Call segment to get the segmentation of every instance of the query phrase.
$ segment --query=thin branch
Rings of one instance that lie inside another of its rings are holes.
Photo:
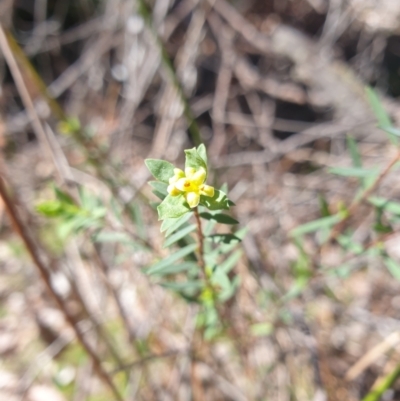
[[[41,258],[37,247],[30,235],[27,226],[22,220],[15,206],[14,200],[8,195],[5,183],[4,172],[0,171],[0,196],[4,203],[5,209],[10,219],[15,232],[19,235],[32,259],[43,282],[46,286],[47,290],[63,313],[66,319],[73,329],[77,338],[85,350],[91,358],[96,372],[100,378],[110,389],[114,395],[114,398],[119,401],[124,401],[110,377],[103,368],[100,360],[95,351],[85,338],[83,334],[78,327],[78,323],[72,313],[68,310],[61,297],[54,290],[51,285],[51,281],[48,268],[45,265]]]

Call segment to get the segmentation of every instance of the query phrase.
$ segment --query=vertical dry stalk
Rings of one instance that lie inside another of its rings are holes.
[[[23,242],[35,265],[41,278],[47,289],[47,290],[63,313],[66,319],[73,329],[77,338],[85,350],[91,358],[96,372],[101,379],[110,389],[113,393],[116,400],[123,401],[122,397],[118,391],[110,377],[103,368],[100,360],[92,346],[89,344],[80,330],[77,322],[72,314],[66,307],[62,299],[52,288],[48,269],[43,262],[36,245],[32,239],[26,226],[20,217],[13,201],[7,192],[5,183],[4,172],[0,170],[0,196],[4,203],[5,209],[11,221],[13,228],[20,237]]]

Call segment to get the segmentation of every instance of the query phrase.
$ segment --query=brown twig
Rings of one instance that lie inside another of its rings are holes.
[[[7,192],[5,183],[4,172],[0,171],[0,196],[4,203],[5,209],[11,221],[13,228],[20,237],[23,242],[35,265],[39,274],[49,293],[63,313],[66,319],[73,329],[77,338],[85,350],[91,358],[96,372],[100,378],[110,389],[114,395],[114,398],[119,401],[123,401],[122,397],[119,393],[113,382],[107,373],[103,368],[100,360],[95,351],[85,338],[78,326],[78,323],[72,313],[67,308],[62,299],[54,290],[51,285],[51,281],[48,269],[43,262],[36,245],[30,235],[27,227],[20,217],[13,200]]]

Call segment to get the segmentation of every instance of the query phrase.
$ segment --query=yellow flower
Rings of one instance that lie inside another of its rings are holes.
[[[169,179],[168,193],[172,196],[176,196],[182,194],[184,195],[187,202],[191,208],[198,206],[200,199],[200,195],[211,197],[214,196],[214,187],[204,184],[206,177],[206,171],[204,168],[196,169],[190,167],[185,169],[185,172],[179,169],[174,169],[174,176]]]

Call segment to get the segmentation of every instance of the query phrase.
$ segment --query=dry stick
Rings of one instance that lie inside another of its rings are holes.
[[[8,31],[5,35],[0,24],[0,47],[5,55],[7,63],[8,63],[21,97],[32,121],[33,121],[33,126],[38,137],[45,145],[52,154],[54,165],[58,168],[58,161],[53,155],[51,144],[38,117],[32,101],[14,56],[16,54],[30,74],[41,95],[45,98],[54,114],[61,120],[66,120],[66,115],[57,101],[49,95],[46,86],[43,81],[21,49],[13,37]],[[96,148],[96,144],[92,140],[87,138],[80,131],[73,134],[74,138],[82,147],[89,163],[95,168],[97,175],[103,179],[109,186],[115,198],[119,200],[124,210],[124,214],[130,218],[129,213],[127,210],[128,205],[120,199],[118,192],[118,183],[115,183],[104,171],[103,167],[106,163],[98,158],[102,158],[106,155],[94,156],[91,149]],[[135,236],[134,234],[130,232],[131,236],[140,241],[146,246],[151,249],[151,244],[147,241]]]
[[[63,182],[71,178],[72,174],[65,174],[70,171],[62,166],[60,162],[61,153],[57,154],[54,151],[54,145],[47,134],[43,125],[38,116],[33,103],[12,51],[9,42],[12,36],[8,35],[8,40],[0,24],[0,46],[12,74],[19,93],[26,109],[32,121],[32,125],[41,143],[50,154],[57,171],[59,180]],[[114,351],[102,329],[100,329],[101,336],[105,341],[114,357],[121,365],[121,360]],[[20,50],[17,44],[11,41],[14,51]],[[82,301],[82,305],[86,310],[86,307]]]
[[[63,313],[66,319],[73,329],[79,342],[92,359],[96,372],[101,379],[110,389],[113,393],[115,398],[119,401],[123,401],[123,399],[109,376],[102,366],[100,360],[92,346],[88,343],[79,328],[78,323],[70,312],[66,307],[61,297],[53,290],[48,270],[45,265],[40,256],[37,248],[30,235],[26,226],[20,217],[13,201],[8,194],[4,182],[4,172],[0,172],[0,196],[4,203],[5,208],[10,219],[13,227],[22,240],[36,267],[49,293],[53,298]]]
[[[35,109],[34,105],[17,64],[4,31],[0,23],[0,46],[12,75],[23,103],[28,112],[28,114],[32,122],[33,129],[38,137],[42,146],[44,146],[44,150],[48,151],[53,158],[53,162],[57,169],[59,177],[61,177],[60,171],[58,169],[58,165],[57,161],[54,157],[54,154],[52,150],[51,144],[48,139],[47,135]]]

